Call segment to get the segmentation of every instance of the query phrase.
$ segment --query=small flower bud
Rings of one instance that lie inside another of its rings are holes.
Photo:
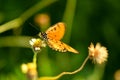
[[[42,28],[45,28],[49,26],[50,24],[50,19],[49,15],[45,14],[37,14],[34,19],[34,22],[39,26]]]

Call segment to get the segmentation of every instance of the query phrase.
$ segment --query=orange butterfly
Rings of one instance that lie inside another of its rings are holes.
[[[51,27],[46,30],[46,32],[42,32],[40,33],[40,37],[42,37],[47,43],[49,47],[57,51],[62,52],[67,52],[67,51],[75,53],[79,53],[79,52],[68,45],[60,41],[63,37],[65,32],[65,27],[64,23],[60,22]]]

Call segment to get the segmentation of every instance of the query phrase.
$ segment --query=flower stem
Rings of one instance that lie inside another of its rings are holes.
[[[70,74],[74,74],[81,71],[84,67],[86,63],[89,58],[89,55],[84,61],[82,65],[76,70],[72,72],[63,72],[57,76],[55,77],[58,78],[59,78],[64,75]]]
[[[35,65],[36,67],[37,58],[36,60],[37,56],[37,53],[35,52],[34,51],[33,62]]]
[[[70,74],[74,74],[80,72],[84,67],[89,58],[89,56],[87,56],[83,63],[79,68],[72,72],[63,72],[58,75],[54,77],[42,77],[38,79],[40,80],[56,80],[63,76],[64,75]]]

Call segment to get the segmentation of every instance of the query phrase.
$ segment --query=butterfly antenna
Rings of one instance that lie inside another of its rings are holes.
[[[34,25],[32,23],[28,23],[37,30],[40,31],[40,29],[39,29]]]

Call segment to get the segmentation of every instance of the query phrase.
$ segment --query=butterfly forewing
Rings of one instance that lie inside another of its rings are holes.
[[[46,31],[47,37],[47,38],[51,39],[60,40],[63,38],[65,31],[65,27],[64,23],[60,22],[51,27]]]

